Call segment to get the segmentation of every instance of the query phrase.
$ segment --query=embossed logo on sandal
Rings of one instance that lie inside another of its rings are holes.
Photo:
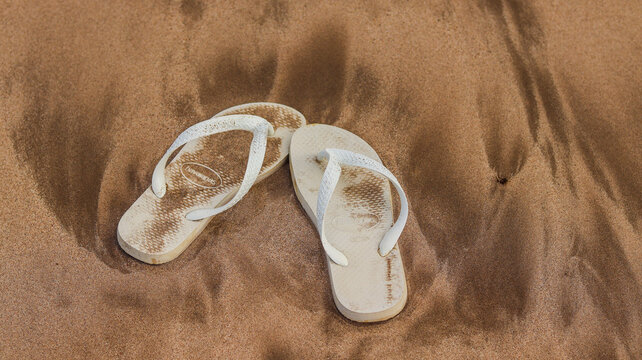
[[[332,226],[337,229],[346,232],[353,232],[356,230],[365,230],[370,229],[376,226],[381,221],[379,217],[374,214],[366,212],[357,212],[347,216],[338,216],[332,219],[331,222]]]
[[[191,183],[197,186],[205,188],[216,188],[222,184],[222,178],[217,172],[210,168],[204,165],[192,162],[185,162],[181,167],[181,173],[184,178]]]

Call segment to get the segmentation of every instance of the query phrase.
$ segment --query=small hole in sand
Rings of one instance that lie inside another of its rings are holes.
[[[496,179],[499,184],[504,185],[508,182],[508,179],[504,177],[497,177],[497,179]]]

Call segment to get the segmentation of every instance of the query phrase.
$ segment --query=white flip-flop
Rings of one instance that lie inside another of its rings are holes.
[[[408,203],[403,190],[394,175],[384,167],[375,151],[363,140],[351,132],[330,125],[312,124],[298,129],[292,137],[290,148],[290,168],[296,194],[306,212],[316,226],[326,253],[334,301],[339,311],[349,319],[361,322],[383,321],[396,315],[404,308],[407,298],[407,287],[403,265],[397,241],[405,225],[408,215]],[[389,182],[393,184],[400,197],[400,213],[393,225],[393,206]]]
[[[124,251],[141,261],[152,264],[164,263],[174,259],[182,253],[202,231],[214,216],[228,209],[241,200],[255,182],[262,180],[280,167],[287,157],[292,134],[306,123],[304,116],[294,109],[284,105],[271,103],[250,103],[226,109],[208,120],[195,124],[181,133],[158,163],[153,173],[152,184],[123,215],[118,225],[117,234],[119,244]],[[182,145],[183,147],[167,166],[170,155]]]

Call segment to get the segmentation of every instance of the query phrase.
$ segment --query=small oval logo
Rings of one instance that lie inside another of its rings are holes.
[[[339,216],[332,219],[331,222],[332,226],[337,229],[346,232],[352,232],[356,229],[361,230],[366,230],[374,227],[380,222],[380,218],[376,215],[371,213],[367,213],[354,213],[348,216]]]
[[[184,178],[191,183],[197,186],[205,188],[216,188],[222,184],[222,178],[217,172],[210,168],[204,165],[192,162],[186,162],[181,167],[181,173]]]

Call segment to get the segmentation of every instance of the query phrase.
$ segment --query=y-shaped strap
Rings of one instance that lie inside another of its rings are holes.
[[[397,242],[400,235],[406,223],[408,215],[408,203],[404,192],[395,176],[379,162],[360,154],[345,150],[337,149],[324,149],[316,157],[320,160],[328,159],[328,163],[322,178],[317,201],[317,229],[320,235],[323,247],[328,256],[338,265],[347,266],[348,261],[344,254],[331,245],[326,239],[324,231],[324,221],[325,213],[333,192],[337,184],[341,174],[341,164],[351,166],[359,167],[371,170],[383,175],[389,179],[396,189],[399,195],[401,207],[398,219],[386,233],[379,244],[379,254],[384,257],[390,252]]]
[[[258,176],[264,160],[267,142],[267,136],[274,134],[273,126],[266,120],[260,117],[252,115],[227,115],[212,118],[193,125],[180,134],[158,163],[153,173],[152,182],[152,190],[155,195],[160,198],[164,196],[166,191],[165,168],[169,157],[175,150],[193,140],[218,133],[234,130],[245,130],[253,133],[253,138],[250,147],[249,156],[245,174],[237,193],[228,203],[219,207],[193,210],[186,215],[187,219],[196,221],[213,216],[228,209],[237,203],[249,190]]]

